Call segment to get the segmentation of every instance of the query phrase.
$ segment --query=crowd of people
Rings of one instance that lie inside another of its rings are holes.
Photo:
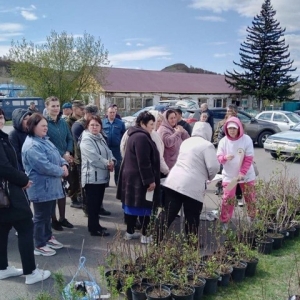
[[[250,137],[244,133],[243,125],[236,116],[235,107],[229,107],[224,121],[219,122],[215,132],[212,112],[205,103],[201,105],[201,119],[192,127],[182,119],[182,109],[168,109],[162,114],[157,111],[142,112],[136,119],[136,124],[125,131],[125,126],[117,112],[117,105],[110,105],[104,118],[100,118],[99,111],[96,105],[85,105],[80,99],[62,105],[63,115],[58,97],[50,96],[45,101],[46,108],[43,114],[30,110],[16,109],[13,114],[13,131],[7,136],[2,130],[5,120],[4,112],[0,109],[0,150],[1,160],[0,178],[3,184],[9,186],[10,208],[0,209],[0,279],[26,274],[26,283],[31,284],[50,277],[50,271],[36,269],[33,255],[50,256],[55,255],[57,250],[64,247],[63,242],[56,239],[52,230],[59,231],[74,227],[66,218],[66,195],[71,198],[71,208],[82,208],[87,217],[87,229],[91,236],[105,237],[110,235],[107,229],[100,225],[99,216],[112,214],[103,208],[104,191],[109,185],[111,175],[114,171],[114,181],[117,187],[116,196],[121,202],[126,224],[125,240],[139,239],[143,245],[153,242],[152,232],[149,227],[151,216],[161,207],[165,216],[157,226],[169,228],[183,206],[186,234],[198,234],[200,215],[202,211],[207,181],[212,180],[222,167],[223,179],[221,183],[223,190],[220,219],[223,229],[227,229],[233,213],[234,205],[232,201],[236,193],[236,186],[230,187],[233,179],[237,178],[246,202],[248,214],[252,221],[255,217],[255,194],[254,189],[255,175],[252,163],[254,155],[253,144]],[[18,269],[8,265],[7,252],[8,235],[12,226],[16,229],[19,241],[19,248],[23,269]],[[213,143],[216,138],[218,143],[217,152]],[[141,232],[137,231],[137,221],[139,221]],[[29,204],[32,203],[33,214]]]

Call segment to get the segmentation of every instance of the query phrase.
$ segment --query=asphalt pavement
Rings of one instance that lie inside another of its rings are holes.
[[[67,198],[66,218],[74,225],[73,229],[65,229],[61,232],[52,231],[59,242],[64,243],[64,248],[57,251],[56,256],[48,257],[36,256],[36,262],[39,268],[50,270],[52,272],[56,272],[60,271],[63,275],[67,283],[71,280],[77,269],[79,259],[81,255],[86,256],[86,267],[99,284],[100,280],[98,267],[104,264],[106,254],[110,244],[114,241],[116,235],[123,235],[126,227],[123,221],[123,212],[121,208],[121,203],[115,198],[116,192],[116,188],[111,179],[110,187],[106,189],[104,200],[104,205],[105,209],[111,211],[113,215],[106,217],[101,217],[101,225],[107,227],[111,235],[108,237],[94,237],[90,236],[87,230],[87,219],[84,215],[81,209],[70,208],[70,199]],[[29,299],[36,299],[36,295],[41,291],[47,291],[54,296],[55,293],[54,280],[51,278],[44,282],[31,285],[25,285],[25,277],[21,276],[0,281],[0,300]],[[276,161],[267,153],[265,153],[263,149],[255,148],[255,159],[260,173],[259,177],[266,178],[276,169],[284,169],[284,166]],[[18,249],[18,239],[13,228],[9,237],[8,251],[9,263],[21,269],[21,264]],[[204,209],[208,211],[219,207],[220,202],[220,198],[214,194],[215,188],[215,182],[209,184],[204,204]],[[212,240],[211,233],[207,227],[214,227],[216,222],[201,221],[201,237],[202,243],[206,245],[210,244]],[[293,163],[289,160],[286,165],[289,176],[298,176],[299,172],[299,163]],[[175,226],[176,231],[180,229],[180,219],[177,218]],[[123,243],[140,244],[139,240],[129,241]],[[211,251],[211,247],[205,247],[207,252]],[[4,130],[9,131],[11,127],[6,126]]]

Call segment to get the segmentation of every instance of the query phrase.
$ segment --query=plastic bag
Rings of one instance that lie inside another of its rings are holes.
[[[99,286],[97,284],[92,276],[85,267],[86,258],[84,257],[80,257],[79,264],[78,268],[74,276],[71,281],[67,284],[62,293],[63,299],[66,300],[91,300],[100,299],[101,294],[101,290]],[[83,270],[87,275],[89,279],[90,280],[82,281],[77,281],[75,280],[81,270]],[[82,296],[76,296],[78,295],[84,295]]]

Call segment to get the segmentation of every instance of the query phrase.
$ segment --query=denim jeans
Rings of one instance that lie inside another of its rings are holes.
[[[51,217],[54,212],[55,212],[55,208],[56,200],[50,200],[52,201],[41,202],[37,203],[33,202],[34,212],[33,223],[34,221],[34,237],[35,247],[41,247],[45,246],[47,242],[51,239],[52,234],[51,225]]]
[[[33,223],[31,218],[27,218],[22,220],[17,221],[0,223],[0,270],[5,270],[8,265],[8,255],[7,251],[8,239],[9,233],[12,227],[14,227],[18,233],[18,246],[21,259],[24,276],[25,275],[31,274],[36,268],[34,255],[33,232]]]

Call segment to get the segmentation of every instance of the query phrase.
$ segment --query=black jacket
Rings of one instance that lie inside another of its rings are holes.
[[[124,156],[119,175],[117,190],[117,199],[120,199],[125,205],[142,208],[150,208],[155,207],[159,204],[160,194],[160,157],[156,145],[152,140],[149,133],[145,130],[137,126],[133,126],[128,129],[128,135],[129,135]],[[150,183],[152,183],[155,182],[156,186],[154,191],[153,202],[146,201],[145,196]]]
[[[29,179],[24,172],[18,170],[18,163],[16,154],[14,149],[9,141],[7,134],[0,130],[0,179],[2,184],[2,180],[7,181],[8,183],[9,196],[11,203],[10,208],[0,208],[0,222],[11,222],[20,220],[28,218],[32,218],[32,214],[27,197],[25,193],[22,188],[28,184]]]
[[[191,126],[185,121],[183,120],[181,120],[176,124],[180,125],[188,132],[189,136],[191,136],[192,130]]]
[[[16,152],[18,160],[19,168],[19,169],[24,171],[24,169],[22,163],[22,157],[21,155],[22,147],[27,136],[27,132],[23,130],[22,123],[23,119],[28,115],[31,115],[32,113],[26,109],[18,108],[13,111],[12,116],[12,121],[14,129],[9,133],[9,139],[12,145]]]

